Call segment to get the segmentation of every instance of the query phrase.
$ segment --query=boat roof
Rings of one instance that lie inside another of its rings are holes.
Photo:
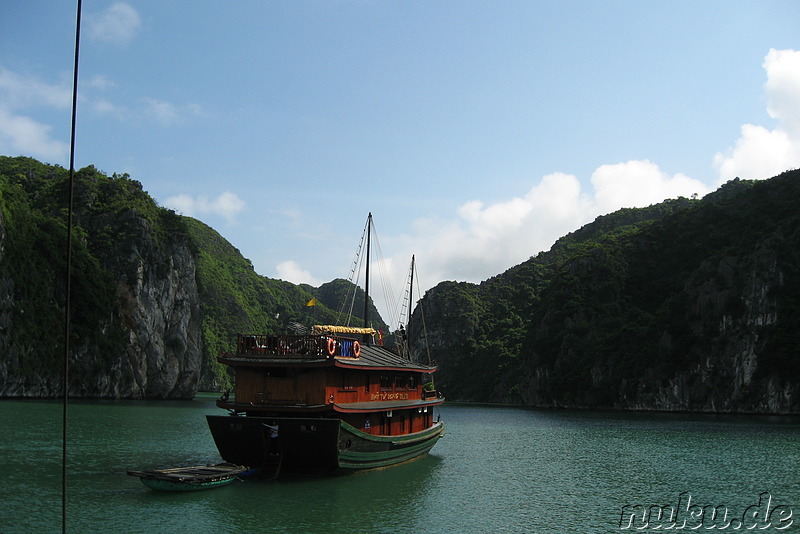
[[[346,413],[368,413],[390,409],[426,408],[443,404],[445,399],[441,397],[437,397],[432,399],[391,400],[345,403],[333,403],[334,411]]]
[[[359,358],[335,357],[335,364],[337,367],[371,369],[380,369],[406,371],[434,372],[438,368],[434,365],[426,365],[419,362],[409,360],[382,346],[378,345],[361,345],[361,352]]]

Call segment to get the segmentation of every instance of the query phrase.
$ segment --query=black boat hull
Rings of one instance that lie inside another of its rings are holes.
[[[411,460],[427,453],[443,434],[444,427],[440,422],[424,431],[411,434],[392,436],[376,436],[365,433],[335,418],[288,418],[241,416],[209,416],[207,418],[211,434],[224,461],[260,469],[264,472],[325,475],[356,470],[384,467]]]

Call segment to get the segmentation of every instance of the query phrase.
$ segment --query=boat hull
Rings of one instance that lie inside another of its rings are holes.
[[[151,470],[145,471],[127,471],[129,475],[138,477],[145,486],[156,491],[179,492],[211,489],[230,484],[241,474],[247,470],[244,466],[231,464],[218,464],[214,465],[183,467]]]
[[[307,474],[322,475],[385,467],[408,461],[426,454],[435,444],[443,433],[444,427],[442,423],[437,423],[430,428],[413,434],[390,436],[377,436],[365,433],[338,419],[330,418],[295,418],[236,416],[209,416],[207,418],[211,434],[224,461],[261,469],[263,473],[286,474]]]
[[[390,436],[377,436],[365,433],[341,421],[338,449],[339,453],[338,462],[340,470],[353,470],[385,467],[411,460],[428,453],[443,434],[444,428],[443,423],[437,423],[430,428],[413,434]]]

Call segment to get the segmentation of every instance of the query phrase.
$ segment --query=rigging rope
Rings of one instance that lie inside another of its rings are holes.
[[[404,286],[403,300],[400,312],[399,317],[403,318],[408,317],[410,311],[413,287],[411,287],[411,282],[413,279],[414,259],[412,258]],[[399,324],[403,324],[400,320]]]
[[[337,317],[337,324],[342,324],[349,326],[352,319],[358,285],[365,261],[363,252],[368,236],[374,240],[373,247],[377,256],[376,260],[371,260],[369,264],[378,266],[379,274],[384,300],[388,309],[389,316],[387,321],[390,326],[398,323],[397,307],[382,252],[373,220],[368,217],[350,271],[348,279],[350,285]]]
[[[345,326],[349,326],[353,313],[353,308],[355,303],[356,289],[360,277],[362,258],[362,252],[369,227],[369,218],[366,223],[358,246],[354,258],[347,281],[351,283],[349,286],[341,307],[337,316],[336,324],[342,324],[342,318],[345,314],[345,308],[349,301],[349,308],[347,312]]]
[[[377,232],[374,228],[374,221],[373,224],[373,236],[375,243],[375,248],[377,255],[377,260],[375,263],[378,267],[379,275],[383,293],[383,297],[389,314],[387,322],[391,330],[392,326],[399,323],[397,305],[392,289],[388,273],[378,238]]]
[[[419,308],[421,319],[422,317],[423,337],[428,361],[428,365],[432,365],[432,360],[430,352],[430,346],[428,342],[427,329],[425,320],[424,309],[422,305],[422,301],[421,299]],[[420,300],[422,295],[419,283],[419,277],[417,272],[417,276],[413,278],[416,280],[417,286],[417,294],[420,295]],[[431,383],[434,383],[433,373],[431,376]]]

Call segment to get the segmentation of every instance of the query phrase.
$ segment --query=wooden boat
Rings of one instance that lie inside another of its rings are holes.
[[[234,481],[238,476],[246,471],[247,467],[226,463],[221,464],[184,467],[142,471],[127,471],[128,475],[139,477],[142,483],[153,490],[174,492],[179,491],[192,491],[209,489],[227,485]]]
[[[414,459],[427,453],[443,434],[444,424],[434,418],[434,409],[445,401],[432,385],[436,366],[415,361],[404,351],[374,343],[375,330],[365,325],[361,328],[315,325],[309,334],[287,335],[238,334],[235,352],[221,355],[219,361],[235,369],[235,390],[232,399],[225,395],[216,405],[229,411],[229,415],[208,415],[207,420],[218,450],[225,461],[261,469],[263,473],[329,474],[389,466]]]

